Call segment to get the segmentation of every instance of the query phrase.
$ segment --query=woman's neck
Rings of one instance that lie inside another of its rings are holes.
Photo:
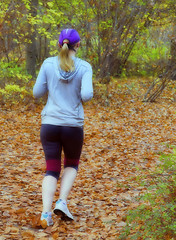
[[[70,58],[71,57],[75,57],[76,53],[76,51],[70,50],[69,53]]]

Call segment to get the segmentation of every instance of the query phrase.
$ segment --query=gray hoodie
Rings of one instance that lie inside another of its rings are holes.
[[[48,58],[44,61],[39,72],[36,82],[33,89],[33,93],[34,97],[39,98],[48,92],[48,99],[46,104],[42,112],[42,124],[50,124],[54,125],[65,126],[82,127],[84,122],[84,113],[82,103],[82,101],[86,101],[90,100],[93,96],[92,75],[92,69],[91,65],[87,62],[77,57],[73,57],[74,62],[75,66],[75,70],[71,72],[65,72],[60,68],[59,63],[58,56]]]

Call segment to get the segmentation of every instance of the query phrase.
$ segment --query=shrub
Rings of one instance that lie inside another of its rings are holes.
[[[18,85],[14,84],[10,85],[12,84],[6,84],[5,87],[6,88],[0,89],[0,93],[2,97],[2,99],[6,101],[6,100],[10,100],[13,102],[11,103],[16,103],[16,102],[21,100],[25,98],[23,97],[28,94],[28,93],[25,88],[26,87],[21,87]]]
[[[24,63],[18,64],[14,61],[6,62],[0,61],[0,80],[1,78],[0,87],[0,92],[1,102],[5,101],[9,101],[13,103],[15,103],[22,100],[27,96],[31,95],[31,89],[33,85],[32,77],[26,73],[25,67]]]
[[[123,230],[119,238],[119,239],[123,240],[130,239],[163,240],[174,240],[176,235],[176,220],[175,216],[176,210],[176,151],[174,150],[173,154],[167,155],[162,155],[161,161],[162,160],[161,164],[158,169],[151,175],[151,179],[149,183],[148,192],[138,200],[143,201],[136,209],[129,211],[127,218],[127,226]]]

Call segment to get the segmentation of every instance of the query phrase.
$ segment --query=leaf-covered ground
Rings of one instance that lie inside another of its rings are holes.
[[[1,197],[0,206],[0,240],[13,239],[63,239],[79,240],[118,239],[119,233],[125,224],[125,216],[128,210],[136,207],[138,203],[136,202],[135,197],[145,192],[145,186],[140,186],[137,182],[137,178],[146,174],[146,177],[150,175],[150,171],[157,165],[159,158],[161,152],[171,152],[169,145],[175,145],[176,133],[176,117],[175,103],[170,100],[163,97],[156,103],[143,103],[139,98],[142,93],[136,84],[126,83],[121,87],[122,82],[115,82],[107,94],[108,100],[101,96],[101,88],[95,93],[96,99],[85,106],[85,141],[79,169],[79,173],[69,198],[69,207],[75,218],[75,222],[67,222],[61,221],[58,217],[53,215],[54,226],[44,230],[37,228],[38,220],[42,208],[41,193],[41,186],[42,180],[45,170],[45,165],[44,156],[39,137],[41,105],[16,106],[10,107],[7,105],[0,108],[0,142],[1,146],[0,151],[0,193]],[[58,193],[57,193],[53,202],[57,201]]]

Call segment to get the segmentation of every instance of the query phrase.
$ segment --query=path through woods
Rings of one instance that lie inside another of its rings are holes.
[[[130,95],[125,97],[121,90],[114,93],[113,98],[109,106],[102,106],[94,100],[85,107],[85,141],[78,174],[75,184],[69,199],[69,207],[75,218],[74,222],[64,222],[57,218],[57,216],[53,216],[54,226],[50,227],[45,230],[37,229],[37,221],[42,208],[41,195],[41,184],[45,169],[44,156],[39,138],[41,106],[34,105],[13,107],[11,110],[4,106],[0,108],[0,125],[1,129],[0,134],[1,147],[0,162],[0,174],[1,196],[0,209],[1,213],[0,226],[0,240],[11,239],[69,239],[73,240],[90,239],[100,239],[113,240],[118,238],[119,232],[125,224],[125,216],[128,210],[136,207],[138,203],[135,199],[135,197],[145,192],[146,188],[141,186],[136,182],[137,177],[146,174],[150,176],[149,170],[153,170],[157,163],[161,152],[169,153],[173,150],[168,145],[175,145],[176,133],[176,124],[175,103],[168,101],[162,101],[154,104],[148,103],[143,103],[135,98],[132,100]],[[58,194],[57,192],[54,202],[57,200]]]

